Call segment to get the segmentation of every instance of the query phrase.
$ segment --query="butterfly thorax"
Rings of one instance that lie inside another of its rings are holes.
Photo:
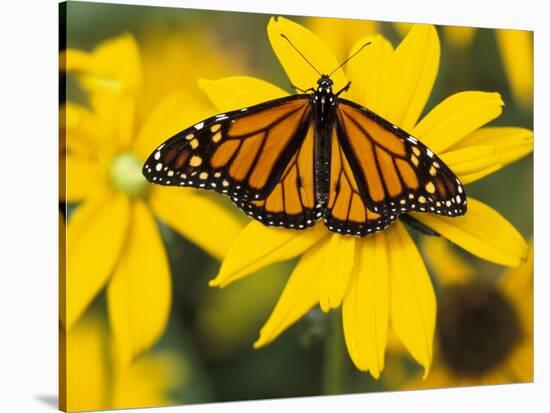
[[[318,81],[318,87],[311,95],[313,109],[314,121],[317,125],[315,139],[314,161],[315,163],[315,197],[318,204],[325,205],[328,199],[330,183],[331,144],[332,130],[334,126],[335,109],[338,99],[332,90],[333,81],[327,75],[323,75]]]

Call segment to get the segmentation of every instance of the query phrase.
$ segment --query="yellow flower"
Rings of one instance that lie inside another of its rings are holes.
[[[449,264],[434,263],[432,268],[443,284],[438,307],[439,317],[436,338],[436,352],[433,371],[426,380],[414,379],[405,384],[403,388],[410,389],[499,384],[533,381],[533,257],[531,248],[529,260],[519,267],[507,270],[495,280],[485,275],[476,277],[475,271],[463,262],[461,266],[465,267],[460,276],[456,273],[448,277]],[[438,260],[463,261],[442,239],[434,239],[424,248],[432,256],[438,254]]]
[[[533,43],[533,33],[529,31],[500,29],[496,33],[497,42],[499,47],[509,85],[514,98],[521,106],[528,107],[532,106],[534,76]]]
[[[139,50],[133,37],[125,35],[101,43],[92,53],[69,49],[62,57],[66,69],[77,74],[81,85],[87,92],[91,108],[69,102],[62,108],[63,127],[66,138],[66,153],[61,170],[67,186],[61,186],[61,201],[79,204],[69,220],[67,228],[66,308],[60,316],[67,329],[72,327],[97,294],[106,286],[110,324],[122,362],[129,362],[152,345],[164,331],[171,304],[171,279],[167,257],[155,218],[167,224],[217,259],[222,258],[241,227],[234,216],[203,195],[188,189],[172,189],[148,185],[141,173],[142,162],[161,139],[170,136],[195,121],[212,113],[210,107],[194,103],[194,96],[176,91],[166,95],[146,113],[140,107],[146,103],[140,99],[143,88]]]
[[[458,49],[466,49],[472,44],[475,34],[476,28],[465,26],[441,26],[446,40],[451,47]],[[414,24],[408,23],[396,22],[392,24],[401,37],[405,37],[408,33],[413,25]]]
[[[389,324],[411,354],[428,372],[432,359],[432,344],[435,325],[436,302],[431,282],[422,258],[404,225],[398,221],[386,231],[364,238],[344,237],[330,232],[321,225],[302,231],[268,228],[253,220],[242,232],[225,258],[218,275],[210,285],[223,287],[263,267],[301,255],[271,316],[261,331],[254,347],[260,347],[269,343],[318,303],[324,312],[341,306],[345,338],[349,353],[356,366],[378,378],[383,368],[387,334]],[[503,104],[498,93],[463,92],[450,96],[418,122],[432,88],[438,69],[440,49],[437,33],[431,25],[414,26],[396,50],[380,35],[358,39],[350,54],[369,40],[373,43],[348,64],[346,70],[339,70],[332,76],[337,91],[351,79],[352,86],[346,97],[373,110],[417,137],[440,156],[465,184],[478,180],[532,151],[532,131],[516,128],[482,126],[500,115]],[[525,260],[528,246],[516,229],[494,210],[480,201],[469,198],[469,213],[460,218],[448,218],[419,213],[412,214],[415,218],[468,251],[485,259],[505,265],[516,266]],[[270,20],[268,34],[274,51],[294,85],[305,88],[315,85],[318,76],[279,34],[284,33],[301,52],[323,73],[328,73],[339,64],[329,48],[314,34],[300,25],[283,18]],[[261,80],[245,77],[235,77],[212,81],[202,81],[201,85],[222,112],[286,95],[282,89]]]
[[[364,36],[375,34],[378,30],[380,25],[379,22],[368,20],[329,18],[319,17],[308,17],[306,23],[308,28],[326,42],[339,61],[343,61],[353,46],[356,39],[366,37]]]
[[[533,32],[522,30],[500,29],[494,29],[498,49],[501,57],[506,78],[514,101],[522,107],[529,109],[532,104],[534,76],[533,43]],[[443,26],[443,31],[446,39],[450,46],[458,50],[465,50],[472,45],[477,30],[475,27],[459,26]],[[412,25],[408,23],[395,23],[394,26],[400,35],[405,36]]]
[[[64,381],[60,387],[60,408],[66,411],[98,410],[164,406],[176,403],[169,395],[171,390],[184,384],[188,379],[188,367],[185,359],[170,350],[160,350],[142,357],[131,365],[123,365],[115,360],[115,355],[111,353],[109,345],[110,338],[105,320],[97,314],[91,312],[82,317],[68,333],[62,332],[60,342],[63,364],[61,368]]]

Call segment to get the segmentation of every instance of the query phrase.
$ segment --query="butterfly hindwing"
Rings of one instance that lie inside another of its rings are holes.
[[[336,111],[335,139],[338,143],[338,155],[333,148],[333,166],[340,161],[342,172],[349,168],[347,175],[354,194],[350,200],[350,217],[344,219],[342,211],[336,210],[328,201],[331,213],[327,215],[327,223],[341,232],[362,235],[382,229],[402,214],[413,211],[430,212],[447,216],[462,216],[466,210],[466,198],[460,181],[438,157],[424,145],[401,129],[361,106],[341,98]],[[366,212],[364,224],[353,218],[354,211],[357,217],[363,217],[359,207],[351,208],[351,205],[361,205],[372,214],[370,220]],[[331,196],[336,205],[338,194],[336,187]]]
[[[363,236],[379,231],[387,227],[397,218],[397,214],[390,214],[378,213],[369,208],[364,200],[357,180],[337,136],[337,128],[333,128],[331,162],[329,195],[325,213],[325,221],[329,230],[344,234]]]
[[[266,224],[294,228],[302,228],[312,225],[314,216],[313,187],[313,132],[310,99],[310,95],[294,95],[211,117],[177,134],[156,149],[144,164],[143,173],[148,180],[156,184],[210,189],[230,196],[234,203],[250,215]]]

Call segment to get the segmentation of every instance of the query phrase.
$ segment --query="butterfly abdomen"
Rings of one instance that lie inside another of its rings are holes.
[[[314,170],[315,192],[316,203],[322,205],[327,205],[330,186],[330,174],[332,138],[332,132],[334,125],[336,103],[337,99],[332,92],[330,84],[325,85],[321,84],[319,88],[312,96],[312,102],[314,109],[314,120],[316,128],[315,138],[314,161],[315,165]]]

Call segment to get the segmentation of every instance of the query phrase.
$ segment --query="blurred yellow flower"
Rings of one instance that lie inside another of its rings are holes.
[[[196,103],[192,94],[177,91],[167,94],[154,105],[140,100],[143,87],[141,61],[137,44],[131,35],[123,35],[102,43],[90,53],[69,49],[62,56],[62,65],[67,71],[76,73],[81,85],[87,93],[91,108],[69,102],[62,108],[62,127],[66,136],[66,152],[61,161],[66,184],[60,191],[61,201],[79,204],[69,220],[67,227],[66,309],[61,314],[62,321],[68,330],[72,327],[97,294],[106,286],[110,324],[121,362],[129,362],[152,345],[164,331],[171,305],[171,281],[168,261],[155,218],[159,219],[218,259],[222,258],[241,227],[233,215],[206,197],[187,189],[172,189],[148,185],[141,173],[142,162],[161,139],[173,134],[199,119],[211,114],[211,107]],[[151,110],[146,112],[140,108],[146,103],[150,104]]]
[[[437,329],[434,368],[429,377],[424,380],[417,378],[409,381],[402,387],[409,389],[441,388],[455,386],[468,386],[486,384],[501,384],[533,381],[533,255],[531,247],[528,261],[519,267],[507,270],[496,280],[484,275],[477,276],[471,267],[460,276],[455,273],[448,277],[449,266],[437,264],[432,267],[438,278],[443,284],[438,307],[439,316]],[[442,239],[435,239],[425,246],[426,255],[439,254],[440,259],[455,262],[463,260]]]
[[[495,31],[498,44],[503,62],[506,75],[514,99],[521,105],[528,108],[532,105],[534,82],[533,37],[533,33],[529,31],[517,30],[500,29]]]
[[[534,88],[533,33],[525,30],[495,29],[496,40],[499,52],[501,57],[506,78],[513,98],[516,103],[525,108],[529,109],[532,103]],[[442,26],[442,29],[449,46],[459,50],[464,50],[468,48],[472,45],[477,29],[476,27],[460,26]],[[395,30],[402,36],[405,36],[412,25],[409,23],[394,23]]]
[[[66,411],[98,410],[165,406],[177,402],[169,397],[169,392],[177,386],[182,386],[188,379],[186,359],[168,350],[154,352],[141,358],[131,365],[125,365],[116,361],[115,356],[110,350],[108,328],[104,319],[97,314],[87,312],[68,333],[62,332],[60,341],[61,351],[65,356],[61,371],[64,382],[60,387],[60,408]]]
[[[223,287],[265,266],[302,255],[269,319],[254,346],[258,348],[269,343],[318,303],[325,312],[343,305],[342,313],[345,338],[349,353],[356,366],[378,378],[383,368],[387,334],[390,322],[395,333],[411,354],[428,372],[432,359],[432,344],[435,325],[436,303],[433,288],[422,258],[404,225],[398,222],[387,230],[365,238],[344,237],[330,232],[321,225],[302,231],[268,228],[253,220],[242,232],[225,258],[219,273],[210,285]],[[437,32],[430,25],[415,25],[396,50],[380,34],[357,40],[350,54],[370,40],[371,45],[332,76],[335,91],[351,80],[353,84],[346,97],[369,108],[414,135],[439,155],[465,184],[474,182],[532,151],[532,131],[516,128],[482,127],[500,115],[503,103],[498,93],[467,91],[450,96],[418,122],[432,88],[438,70],[440,50]],[[462,218],[448,218],[419,213],[410,215],[468,251],[485,259],[508,266],[517,266],[527,258],[527,245],[515,228],[493,209],[479,201],[469,198],[469,212]],[[268,33],[273,49],[293,84],[303,89],[315,85],[318,76],[279,34],[284,33],[301,52],[323,73],[328,73],[340,63],[330,49],[314,34],[302,26],[282,17],[269,22]],[[202,80],[201,85],[221,112],[229,111],[286,95],[282,89],[263,81],[247,77],[234,77],[213,81]]]
[[[379,31],[379,22],[369,20],[347,19],[316,17],[307,17],[306,26],[313,32],[326,42],[327,46],[331,49],[338,61],[343,61],[347,56],[353,46],[356,39],[375,34]]]

